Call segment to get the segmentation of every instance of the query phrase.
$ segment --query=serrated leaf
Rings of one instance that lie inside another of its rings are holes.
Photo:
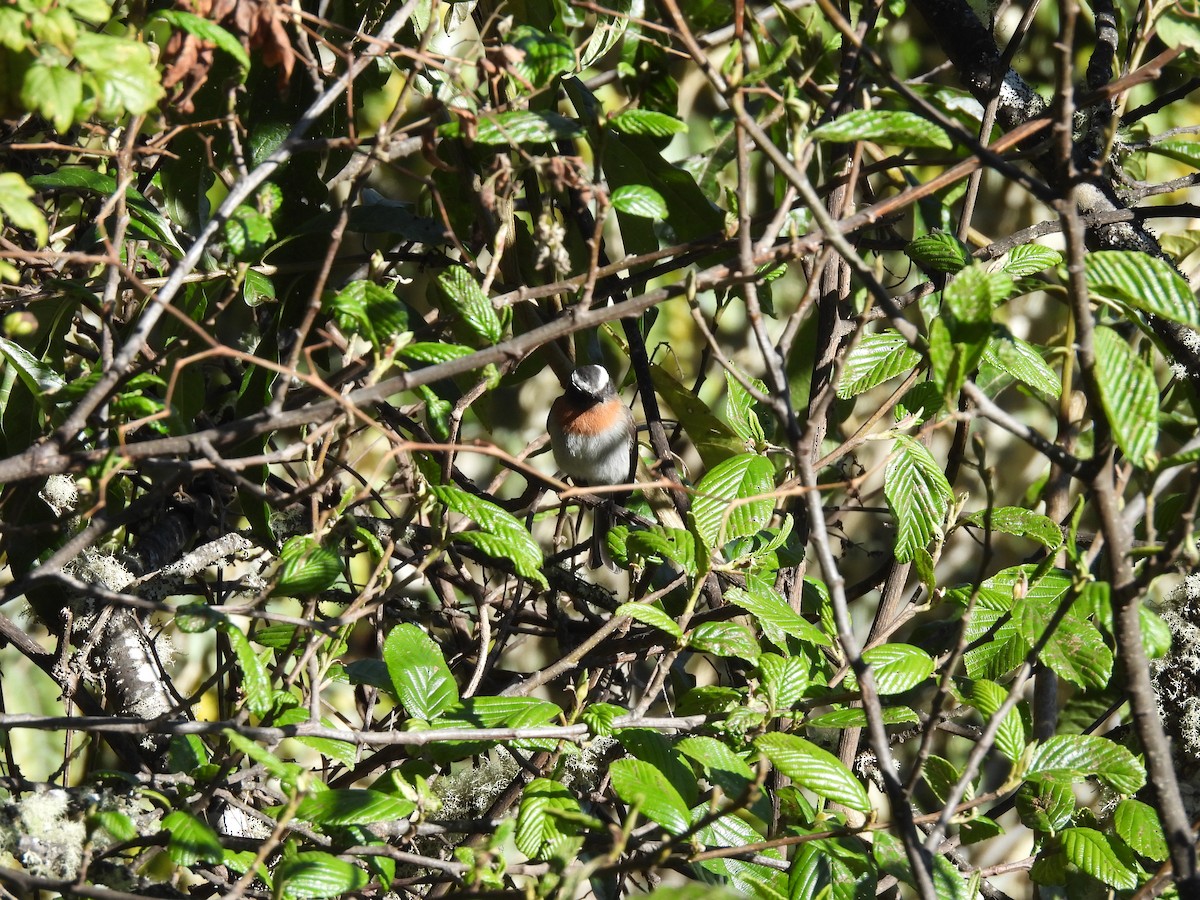
[[[1085,255],[1084,264],[1089,293],[1094,296],[1121,301],[1137,309],[1200,329],[1200,308],[1187,281],[1165,261],[1139,251],[1096,251]]]
[[[855,110],[817,128],[809,134],[813,140],[841,143],[850,143],[866,140],[903,147],[952,149],[952,141],[940,127],[911,112],[879,110]]]
[[[1069,615],[1062,619],[1042,648],[1039,659],[1061,678],[1084,688],[1104,688],[1110,681],[1113,669],[1113,656],[1097,626],[1089,620]],[[1013,609],[1013,616],[1023,637],[1030,649],[1042,638],[1055,612],[1055,607],[1027,598],[1017,602]]]
[[[991,365],[1047,398],[1056,399],[1061,395],[1061,382],[1034,346],[1012,335],[1005,329],[996,329],[986,345],[982,358],[983,363]]]
[[[728,745],[714,738],[702,736],[690,736],[679,741],[675,749],[704,766],[710,780],[720,785],[727,795],[737,797],[744,786],[755,780],[755,772],[743,758],[732,750]]]
[[[282,861],[275,872],[275,883],[282,896],[291,900],[307,900],[311,898],[335,897],[359,890],[367,884],[369,877],[365,870],[328,853],[318,851],[300,852]]]
[[[336,316],[343,331],[359,333],[366,337],[377,350],[387,346],[396,336],[408,332],[408,315],[405,306],[393,292],[369,280],[355,280],[323,301],[322,308]]]
[[[1022,822],[1031,829],[1047,833],[1057,832],[1070,823],[1076,807],[1076,799],[1070,784],[1048,781],[1036,781],[1023,784],[1015,796],[1015,805]]]
[[[837,397],[844,399],[855,396],[912,369],[921,362],[921,355],[908,345],[907,341],[898,331],[886,330],[878,333],[865,335],[846,358],[837,387]]]
[[[565,36],[545,32],[527,25],[520,25],[509,33],[508,40],[520,55],[513,65],[513,70],[521,79],[537,88],[543,88],[550,84],[557,75],[575,71],[576,61],[573,45]]]
[[[959,686],[963,702],[977,709],[986,721],[994,715],[1007,699],[1007,690],[991,680],[967,680]],[[995,737],[995,746],[1012,762],[1019,760],[1025,751],[1027,738],[1024,725],[1016,708],[1009,710],[1002,721]]]
[[[939,540],[943,537],[942,525],[954,496],[948,480],[926,447],[908,436],[900,435],[895,440],[894,453],[885,470],[884,481],[884,493],[896,523],[895,558],[901,562],[911,561],[917,549],[924,548],[935,538]]]
[[[771,732],[756,739],[755,744],[782,773],[795,782],[819,795],[853,809],[868,812],[871,808],[866,790],[850,771],[833,755],[808,741],[793,735]]]
[[[218,835],[212,828],[189,813],[175,809],[162,819],[162,828],[170,833],[168,844],[168,854],[174,864],[182,866],[191,866],[198,862],[219,863],[222,859],[224,851]]]
[[[690,822],[688,809],[683,799],[664,774],[648,762],[638,759],[618,759],[610,765],[609,773],[614,790],[625,803],[631,806],[637,805],[645,816],[657,823],[673,834],[681,834],[688,829]]]
[[[246,697],[246,704],[255,715],[262,716],[270,711],[272,700],[270,679],[265,666],[254,651],[244,633],[235,625],[226,619],[219,624],[220,630],[226,635],[235,654],[242,673],[242,687]]]
[[[565,786],[549,779],[539,778],[530,782],[523,793],[518,812],[515,833],[515,844],[521,852],[531,859],[543,858],[547,847],[560,838],[577,833],[577,828],[568,828],[564,830],[561,818],[553,815],[556,810],[577,814],[582,813],[579,803]]]
[[[767,525],[774,507],[774,500],[769,496],[741,503],[731,502],[761,495],[768,495],[774,490],[774,467],[770,460],[760,455],[747,453],[738,455],[715,466],[696,484],[696,494],[692,508],[700,536],[708,546],[715,549],[734,539],[755,534]]]
[[[1145,769],[1128,749],[1105,738],[1092,735],[1058,735],[1048,739],[1034,750],[1025,771],[1026,778],[1072,783],[1084,781],[1089,777],[1096,777],[1120,793],[1133,794],[1144,786],[1146,779]]]
[[[234,749],[244,753],[256,762],[262,765],[271,776],[277,778],[286,783],[294,782],[300,771],[300,767],[294,763],[286,763],[270,751],[233,730],[226,727],[221,733]]]
[[[490,300],[469,272],[463,266],[452,266],[438,276],[437,283],[441,296],[448,302],[453,313],[473,335],[489,346],[499,342],[503,335],[503,328],[500,318]]]
[[[80,32],[74,47],[76,58],[81,65],[87,68],[97,90],[100,114],[107,118],[116,118],[127,112],[136,115],[150,112],[164,95],[159,74],[154,66],[149,47],[145,44],[127,38],[89,32]]]
[[[517,146],[530,143],[545,143],[576,138],[582,135],[583,130],[578,122],[555,113],[524,110],[513,110],[480,118],[475,126],[473,138],[476,144],[497,146],[504,145]],[[442,136],[451,138],[464,136],[467,129],[457,121],[441,127],[439,131]]]
[[[765,440],[765,434],[762,424],[755,410],[756,400],[730,371],[726,370],[725,374],[727,393],[726,392],[725,418],[729,425],[738,436],[752,446],[760,446]],[[758,390],[763,393],[767,392],[765,384],[760,379],[750,378],[749,382]]]
[[[810,898],[825,900],[855,900],[876,895],[877,873],[873,859],[862,841],[856,838],[845,837],[810,841],[800,845],[788,877],[789,897],[798,900]]]
[[[1127,798],[1117,805],[1113,815],[1113,824],[1117,834],[1138,854],[1156,862],[1165,861],[1169,855],[1169,850],[1161,824],[1154,808],[1144,802],[1131,798]]]
[[[1010,251],[1004,258],[1001,268],[1014,279],[1027,277],[1058,265],[1062,262],[1062,254],[1055,250],[1038,244],[1026,244],[1017,247]]]
[[[309,535],[296,535],[285,542],[279,553],[279,566],[273,592],[273,596],[300,596],[319,593],[329,588],[336,582],[342,571],[342,560],[336,551],[319,543]]]
[[[830,638],[816,626],[809,622],[787,604],[785,600],[771,586],[751,583],[749,591],[736,587],[728,588],[724,598],[729,602],[744,609],[756,618],[768,634],[773,630],[789,635],[803,642],[827,647],[832,645]],[[778,646],[783,641],[772,639]]]
[[[398,355],[420,362],[432,364],[437,364],[464,357],[476,352],[470,347],[463,345],[436,342],[415,342],[404,346],[398,351]]]
[[[231,34],[215,22],[182,10],[158,10],[153,17],[163,20],[175,27],[194,35],[204,41],[208,41],[232,57],[243,70],[242,76],[243,80],[251,65],[249,56],[238,40]]]
[[[614,190],[610,199],[614,208],[624,213],[654,220],[662,220],[667,217],[669,210],[665,200],[659,192],[645,185],[625,185]]]
[[[630,532],[625,542],[625,552],[627,557],[631,558],[639,557],[644,560],[660,559],[675,562],[689,575],[695,575],[697,570],[694,535],[684,529],[668,528],[656,525],[649,528]]]
[[[923,778],[938,802],[944,804],[955,786],[961,777],[961,772],[947,760],[935,755],[930,755],[927,760],[923,772]],[[969,800],[974,793],[969,785],[967,790],[963,795],[963,800]]]
[[[416,808],[414,803],[375,790],[359,789],[332,789],[310,795],[301,802],[295,814],[298,819],[325,826],[363,824],[406,819]]]
[[[753,662],[759,658],[761,649],[750,630],[743,625],[730,622],[706,622],[698,625],[689,632],[687,639],[688,646],[697,651],[724,657],[733,657]]]
[[[983,528],[989,525],[994,532],[1029,538],[1036,541],[1049,549],[1054,550],[1062,545],[1063,537],[1060,527],[1047,517],[1033,512],[1022,507],[999,507],[988,510],[981,510],[963,517],[963,521]]]
[[[861,728],[869,725],[865,710],[859,707],[838,709],[805,719],[805,724],[817,728]],[[887,706],[880,711],[880,718],[884,725],[894,725],[916,723],[920,721],[915,711],[908,707],[900,706]]]
[[[21,102],[28,108],[37,112],[52,123],[56,131],[65,134],[70,128],[83,101],[83,80],[80,74],[57,63],[47,64],[36,62],[26,70],[21,89]]]
[[[1091,828],[1072,827],[1063,830],[1060,836],[1064,853],[1068,861],[1089,875],[1119,890],[1129,890],[1137,886],[1138,881],[1136,873],[1124,864],[1105,835]]]
[[[657,111],[644,109],[632,109],[624,111],[608,120],[609,125],[618,131],[627,134],[637,134],[658,137],[665,137],[689,131],[686,123],[676,118]]]
[[[409,623],[403,623],[393,628],[384,642],[383,655],[392,683],[394,692],[410,716],[430,720],[459,704],[458,688],[437,644],[417,626]]]
[[[682,629],[677,622],[659,607],[638,603],[628,602],[620,605],[613,615],[626,616],[649,625],[672,636],[677,639],[681,639],[683,635]]]
[[[782,656],[772,653],[764,653],[757,660],[761,690],[768,695],[770,709],[777,711],[789,709],[800,699],[809,685],[811,677],[809,660],[804,656]]]
[[[871,666],[877,692],[883,696],[905,692],[929,678],[934,671],[934,662],[927,652],[912,645],[900,643],[889,643],[866,650],[862,654],[862,659]],[[851,690],[859,689],[854,675],[850,672],[846,679],[846,687]]]
[[[922,268],[936,272],[954,274],[972,264],[972,255],[969,247],[948,232],[934,232],[914,239],[905,248],[904,253]]]
[[[544,559],[541,549],[521,522],[500,506],[452,485],[429,484],[430,491],[450,509],[476,522],[480,526],[481,532],[458,532],[454,538],[472,543],[490,556],[509,560],[518,574],[545,587],[547,583],[543,571]]]
[[[1125,339],[1108,327],[1096,327],[1094,335],[1097,384],[1102,405],[1118,445],[1132,464],[1140,468],[1151,467],[1158,436],[1158,388],[1151,368],[1137,356]]]

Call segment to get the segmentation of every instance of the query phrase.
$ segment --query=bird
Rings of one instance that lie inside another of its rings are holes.
[[[636,429],[631,411],[619,398],[609,372],[600,365],[582,365],[573,370],[562,395],[553,402],[547,418],[547,427],[554,458],[559,468],[580,486],[600,486],[632,483],[636,462]],[[625,498],[609,493],[603,506],[597,507],[588,564],[593,569],[605,565],[614,572],[617,568],[606,556],[606,535],[612,520],[612,509]]]

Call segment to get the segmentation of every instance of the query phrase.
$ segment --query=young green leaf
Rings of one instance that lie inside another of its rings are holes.
[[[362,789],[338,789],[315,793],[305,798],[296,810],[296,818],[324,826],[335,826],[405,820],[417,807],[410,801],[393,797],[379,791]]]
[[[1062,262],[1062,254],[1055,250],[1038,244],[1026,244],[1013,248],[1004,259],[1001,268],[1014,279],[1027,277],[1056,266]]]
[[[1051,737],[1037,747],[1030,758],[1024,774],[1026,778],[1070,783],[1083,781],[1089,777],[1096,777],[1120,793],[1132,794],[1141,789],[1146,780],[1145,769],[1128,749],[1108,739],[1092,735],[1066,734]]]
[[[963,702],[977,709],[985,720],[990,719],[1001,707],[1007,698],[1007,690],[996,682],[985,680],[965,680],[959,687]],[[1018,711],[1014,707],[1005,715],[996,734],[995,745],[1010,761],[1015,762],[1019,760],[1025,751],[1027,739],[1024,724]]]
[[[1119,890],[1130,890],[1137,886],[1138,880],[1136,873],[1119,856],[1109,838],[1099,831],[1089,828],[1072,827],[1064,829],[1060,836],[1064,853],[1068,861],[1096,879]]]
[[[678,623],[665,612],[661,608],[647,604],[629,602],[620,605],[614,614],[618,616],[626,616],[649,625],[678,639],[682,638],[683,632]]]
[[[785,776],[817,794],[845,806],[865,812],[872,808],[865,788],[835,756],[808,741],[793,735],[775,732],[763,735],[756,739],[755,744]]]
[[[981,510],[963,517],[961,521],[983,528],[989,526],[994,532],[1030,538],[1051,550],[1057,549],[1063,542],[1062,532],[1059,526],[1047,517],[1033,512],[1022,507],[1000,507],[989,510]]]
[[[918,265],[925,269],[935,272],[953,274],[971,265],[972,255],[969,247],[948,232],[934,232],[914,239],[904,249],[905,254]]]
[[[746,626],[730,622],[706,622],[698,625],[690,631],[687,637],[687,645],[697,651],[725,657],[732,657],[753,662],[759,658],[761,650],[753,635]]]
[[[578,822],[567,823],[558,813],[564,812],[576,817],[582,817],[582,810],[578,801],[564,785],[550,779],[538,778],[530,782],[523,793],[517,816],[515,842],[518,849],[530,859],[544,859],[549,848],[561,838],[578,834]]]
[[[265,666],[254,651],[245,635],[238,627],[228,620],[222,620],[218,626],[228,639],[242,671],[242,687],[246,697],[246,704],[255,715],[262,716],[270,711],[272,700],[270,679]]]
[[[926,447],[908,436],[900,435],[895,438],[895,451],[885,470],[884,479],[884,494],[896,522],[895,558],[902,563],[912,559],[917,549],[926,547],[931,540],[943,538],[942,525],[953,499],[953,492],[944,474]]]
[[[934,670],[934,663],[929,654],[917,647],[901,643],[889,643],[863,651],[862,659],[871,666],[877,692],[883,696],[905,692],[929,678]],[[846,679],[847,690],[857,690],[857,681],[851,672]]]
[[[1117,834],[1138,854],[1156,862],[1162,862],[1168,858],[1169,850],[1161,824],[1154,808],[1144,802],[1131,798],[1127,798],[1117,805],[1113,815],[1113,824]]]
[[[1097,383],[1103,408],[1117,443],[1131,463],[1140,468],[1147,468],[1153,465],[1158,433],[1158,391],[1153,372],[1149,366],[1137,356],[1126,340],[1108,327],[1096,327],[1094,335]]]
[[[1061,395],[1061,382],[1034,346],[1015,337],[1005,329],[996,327],[988,341],[981,359],[981,365],[990,365],[1003,372],[1010,377],[1024,384],[1045,398],[1056,399]]]
[[[784,647],[783,634],[789,635],[803,642],[829,647],[832,643],[830,638],[819,628],[802,617],[769,585],[753,579],[748,584],[749,591],[734,586],[728,589],[724,598],[729,602],[744,609],[757,619],[767,635],[777,646]]]
[[[855,396],[912,369],[921,362],[921,355],[909,346],[905,338],[895,330],[886,330],[878,333],[865,335],[847,356],[837,386],[837,397],[844,399]]]
[[[332,898],[360,890],[368,883],[369,877],[365,870],[334,855],[320,851],[307,851],[284,859],[279,865],[275,873],[276,886],[285,900],[308,900],[312,898]]]
[[[769,495],[774,490],[774,467],[770,460],[760,455],[747,453],[729,459],[712,468],[697,484],[693,510],[700,535],[708,546],[715,549],[736,538],[755,534],[769,522],[775,503]],[[759,498],[738,503],[730,501],[746,501],[753,496]]]
[[[440,294],[449,306],[449,310],[462,324],[470,335],[487,347],[499,342],[503,335],[503,325],[491,301],[464,266],[455,265],[448,268],[438,276],[436,283]]]
[[[393,628],[384,642],[383,654],[392,682],[394,694],[398,697],[409,715],[430,721],[459,704],[458,687],[446,664],[441,651],[437,644],[417,626],[409,623],[403,623]]]
[[[540,548],[523,524],[502,507],[453,485],[429,484],[430,491],[450,509],[475,521],[482,530],[457,532],[455,538],[475,546],[491,557],[509,560],[518,574],[545,587],[547,583],[542,570],[544,558]]]
[[[681,834],[689,828],[690,820],[689,811],[683,799],[664,774],[657,768],[644,760],[636,759],[618,759],[610,765],[610,776],[613,787],[617,794],[626,804],[639,807],[641,813],[673,834]]]
[[[951,139],[940,127],[913,113],[905,111],[870,110],[854,110],[813,130],[809,136],[814,140],[839,143],[850,143],[867,140],[902,147],[952,149]]]
[[[1084,263],[1089,293],[1097,297],[1121,301],[1136,309],[1172,320],[1196,328],[1200,328],[1200,308],[1187,281],[1165,261],[1139,251],[1097,251],[1085,255]]]
[[[609,126],[624,134],[646,135],[656,137],[668,137],[675,134],[688,132],[687,124],[678,119],[660,112],[644,109],[629,109],[608,120]]]
[[[167,814],[162,821],[162,828],[171,834],[167,845],[170,858],[177,866],[190,866],[200,861],[211,863],[220,863],[224,852],[219,836],[212,828],[189,813],[178,809]]]
[[[272,595],[293,597],[319,593],[328,589],[336,582],[342,571],[342,562],[336,551],[319,543],[309,535],[297,535],[288,539],[280,550],[278,573]]]

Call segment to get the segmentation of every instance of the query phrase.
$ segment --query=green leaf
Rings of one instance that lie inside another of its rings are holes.
[[[725,370],[726,388],[725,419],[736,434],[748,444],[757,447],[762,445],[766,438],[762,423],[755,411],[756,400],[730,371]],[[749,382],[762,393],[767,393],[766,386],[760,379],[748,378]]]
[[[688,633],[687,645],[695,650],[725,657],[733,657],[753,662],[759,658],[761,649],[750,630],[746,626],[730,622],[708,622],[698,625]]]
[[[522,79],[536,88],[543,88],[550,84],[558,75],[575,71],[576,62],[573,44],[564,36],[545,32],[527,25],[520,25],[510,31],[508,40],[519,52],[519,57],[513,65],[513,71]]]
[[[728,797],[738,797],[750,783],[755,780],[755,772],[743,758],[732,750],[727,744],[714,738],[702,736],[690,736],[679,741],[676,745],[676,749],[689,758],[701,764],[704,768],[710,781],[720,786]]]
[[[846,357],[837,386],[837,397],[844,399],[858,395],[882,383],[909,371],[921,362],[921,355],[907,344],[906,339],[898,332],[890,329],[878,333],[865,335]]]
[[[490,556],[509,560],[519,575],[546,587],[547,582],[543,573],[544,558],[540,547],[520,521],[500,506],[452,485],[429,484],[430,491],[451,510],[469,518],[478,524],[481,531],[456,532],[453,538],[472,544]]]
[[[1117,300],[1142,311],[1156,315],[1196,328],[1200,328],[1200,308],[1187,281],[1165,261],[1139,251],[1097,251],[1086,254],[1084,264],[1089,293],[1095,297]]]
[[[953,499],[953,493],[948,481],[927,448],[908,436],[900,435],[895,438],[895,450],[885,470],[884,481],[885,497],[895,519],[897,533],[894,553],[897,560],[903,562],[911,561],[917,550],[926,547],[933,539],[942,540],[942,525]]]
[[[471,335],[489,346],[499,342],[503,335],[503,326],[499,316],[490,300],[466,268],[456,265],[447,269],[438,276],[437,283],[441,296],[449,303],[450,309]]]
[[[295,814],[298,819],[325,826],[335,826],[405,820],[416,809],[416,805],[408,800],[399,799],[378,791],[362,789],[339,789],[318,792],[307,797],[299,804]]]
[[[868,721],[865,710],[860,707],[838,709],[805,719],[805,725],[817,728],[834,728],[838,729],[867,727]],[[915,711],[908,707],[900,706],[884,707],[880,712],[881,721],[886,725],[914,724],[920,721]]]
[[[914,239],[906,246],[904,251],[907,256],[924,269],[936,272],[954,274],[972,264],[972,255],[969,247],[948,232],[934,232]]]
[[[271,220],[252,206],[244,205],[236,208],[223,225],[223,237],[234,259],[250,263],[260,258],[269,245],[277,236]]]
[[[1129,797],[1117,805],[1113,815],[1113,824],[1116,832],[1134,852],[1156,862],[1165,861],[1169,855],[1169,850],[1161,824],[1154,808],[1143,802]]]
[[[463,345],[445,343],[421,342],[415,342],[402,347],[397,355],[420,362],[436,364],[467,356],[475,352],[473,348]]]
[[[154,18],[163,20],[175,27],[191,34],[204,41],[210,42],[233,58],[242,69],[243,82],[251,64],[249,56],[238,40],[231,34],[216,23],[182,10],[159,10],[154,14]]]
[[[1137,874],[1123,863],[1107,837],[1100,832],[1090,828],[1071,827],[1063,830],[1060,836],[1064,853],[1068,861],[1089,875],[1119,890],[1130,890],[1138,885]]]
[[[132,39],[82,31],[76,40],[74,51],[78,62],[89,70],[88,76],[94,80],[98,95],[100,114],[110,119],[118,118],[126,113],[137,115],[150,112],[163,97],[164,92],[148,46]]]
[[[247,269],[242,287],[242,298],[248,307],[254,308],[266,303],[272,302],[277,298],[273,281],[265,275],[252,269]]]
[[[959,685],[963,702],[977,709],[986,721],[990,719],[999,709],[1007,699],[1007,690],[996,682],[985,680],[966,680]],[[1010,761],[1015,762],[1019,760],[1025,751],[1027,738],[1023,722],[1017,709],[1013,708],[1005,715],[996,734],[995,745]]]
[[[583,130],[578,122],[555,113],[514,110],[480,118],[475,125],[473,138],[475,143],[495,146],[506,145],[515,146],[532,143],[545,143],[576,138],[582,135]],[[445,138],[465,137],[468,129],[459,122],[452,122],[439,128],[439,133]]]
[[[803,695],[811,681],[810,664],[805,656],[782,656],[772,653],[763,653],[757,660],[761,691],[767,695],[770,708],[777,711],[791,708]]]
[[[1071,783],[1083,781],[1094,776],[1122,794],[1132,794],[1141,789],[1146,780],[1145,769],[1128,749],[1105,738],[1092,735],[1058,735],[1048,739],[1037,747],[1031,757],[1024,773],[1026,778]]]
[[[782,648],[783,640],[771,635],[780,631],[803,642],[828,647],[833,645],[830,638],[816,626],[806,620],[789,605],[771,586],[752,581],[748,585],[749,591],[736,587],[728,588],[725,595],[727,601],[746,610],[757,619],[773,642]]]
[[[686,123],[664,113],[645,109],[629,109],[608,120],[608,125],[618,131],[626,134],[645,135],[656,137],[665,137],[689,131]]]
[[[1158,391],[1152,368],[1138,357],[1125,339],[1108,327],[1096,327],[1094,336],[1097,384],[1102,405],[1118,445],[1132,464],[1140,468],[1147,468],[1153,465],[1158,433]]]
[[[1104,688],[1110,681],[1113,669],[1113,656],[1097,626],[1089,620],[1070,615],[1061,620],[1054,632],[1044,645],[1039,658],[1061,678],[1083,688]],[[1026,598],[1014,604],[1013,617],[1026,643],[1031,649],[1045,633],[1056,607],[1034,599]]]
[[[103,809],[96,812],[94,817],[95,823],[102,827],[114,838],[120,842],[131,841],[138,837],[139,830],[129,815],[114,809]]]
[[[1076,799],[1070,784],[1047,781],[1036,781],[1023,784],[1015,796],[1015,804],[1022,823],[1033,830],[1049,833],[1057,832],[1070,823],[1076,807]]]
[[[549,849],[562,837],[573,836],[579,832],[578,821],[567,824],[557,813],[565,812],[577,817],[582,817],[582,810],[577,800],[563,784],[549,779],[540,778],[532,780],[524,790],[518,811],[515,834],[516,848],[531,859],[545,858]]]
[[[115,177],[88,168],[77,166],[63,166],[47,174],[31,177],[28,183],[39,191],[57,191],[85,193],[101,197],[108,198],[115,194],[118,186]],[[128,187],[125,193],[126,205],[130,215],[130,230],[138,236],[164,244],[182,256],[182,249],[175,237],[171,223],[144,195],[133,187]]]
[[[769,523],[774,506],[773,498],[769,496],[774,489],[774,467],[770,460],[760,455],[746,453],[729,459],[713,467],[698,483],[692,507],[700,536],[708,546],[715,549],[734,539],[755,534]],[[742,503],[731,502],[756,496],[761,498]]]
[[[840,143],[851,143],[866,140],[903,147],[953,149],[953,144],[949,136],[938,126],[911,112],[878,110],[855,110],[817,128],[809,134],[813,140]]]
[[[367,280],[359,280],[350,283],[322,303],[323,308],[339,317],[339,324],[344,331],[361,333],[368,338],[377,350],[383,349],[398,336],[408,331],[408,315],[406,307],[392,291]]]
[[[275,873],[276,887],[287,900],[305,900],[309,898],[335,897],[362,889],[370,881],[366,870],[328,853],[316,851],[298,853],[280,863]]]
[[[272,700],[270,678],[262,661],[254,651],[245,635],[238,627],[228,620],[222,620],[218,627],[226,635],[235,654],[242,672],[242,687],[246,697],[246,704],[254,714],[261,717],[271,710]]]
[[[230,728],[226,728],[221,733],[234,749],[244,753],[257,763],[261,764],[270,775],[279,779],[286,784],[293,784],[300,773],[300,767],[294,763],[286,763],[273,753]]]
[[[1061,394],[1061,382],[1034,346],[1010,334],[1007,329],[995,328],[984,350],[981,362],[993,366],[1012,378],[1026,385],[1047,399],[1057,399]]]
[[[17,172],[2,172],[0,176],[0,225],[7,219],[16,227],[32,232],[39,247],[44,246],[48,240],[48,227],[43,213],[29,198],[33,196],[34,191]]]
[[[1150,152],[1165,156],[1195,168],[1200,168],[1200,142],[1194,141],[1173,141],[1167,140],[1158,142],[1146,148]]]
[[[977,263],[957,274],[949,283],[943,293],[943,306],[947,326],[954,343],[968,346],[970,358],[976,359],[990,334],[993,310],[1013,292],[1013,280],[1005,273],[989,272]]]
[[[683,635],[682,629],[677,622],[659,607],[640,603],[628,602],[620,605],[615,612],[615,616],[626,616],[649,625],[672,636],[677,639],[681,639]]]
[[[336,582],[342,571],[342,560],[334,549],[321,545],[310,535],[297,535],[288,539],[280,550],[278,575],[273,591],[273,596],[301,596],[319,593],[328,589]]]
[[[173,863],[180,866],[191,866],[198,862],[220,863],[224,853],[219,836],[212,828],[189,813],[180,810],[176,810],[167,814],[162,821],[162,828],[170,833],[168,844],[168,853]]]
[[[1027,277],[1056,266],[1062,262],[1062,254],[1055,250],[1038,244],[1027,244],[1016,247],[1005,256],[1001,268],[1014,279]]]
[[[780,772],[798,784],[825,798],[851,808],[866,812],[872,808],[865,788],[838,759],[827,751],[797,736],[775,732],[760,736],[755,741],[755,746],[767,756]]]
[[[666,201],[659,192],[645,185],[626,185],[616,189],[611,196],[611,201],[614,208],[625,213],[649,219],[662,220],[666,218],[669,212]]]
[[[934,670],[934,663],[929,654],[917,647],[901,643],[888,643],[862,652],[862,659],[872,667],[877,692],[881,695],[890,695],[904,692],[929,678]],[[847,689],[858,690],[857,682],[851,672],[846,679]]]
[[[612,784],[617,794],[626,804],[639,807],[643,815],[660,825],[672,834],[681,834],[689,828],[690,820],[688,809],[679,793],[660,770],[646,761],[638,759],[620,759],[611,763],[609,771]]]
[[[52,395],[65,387],[65,380],[49,366],[38,360],[21,346],[0,336],[0,356],[15,372],[25,386],[44,409],[49,409],[53,404]]]
[[[430,720],[459,704],[459,692],[438,645],[417,626],[409,623],[403,623],[393,628],[384,642],[383,653],[395,694],[410,716]]]
[[[691,533],[683,529],[671,528],[656,525],[649,528],[630,532],[625,541],[625,554],[630,560],[639,558],[644,561],[656,561],[669,560],[678,564],[688,575],[695,575],[697,571],[695,539]]]
[[[21,90],[21,102],[30,109],[34,110],[52,123],[56,131],[63,134],[69,130],[82,103],[83,95],[83,81],[79,74],[60,65],[37,62],[26,71]]]
[[[864,843],[856,837],[844,837],[809,841],[799,846],[788,879],[789,897],[798,900],[817,898],[824,900],[854,900],[876,896],[877,874],[874,862]]]
[[[662,365],[651,364],[651,374],[656,392],[673,411],[696,448],[703,463],[710,468],[729,458],[745,451],[745,444],[729,426],[713,415],[707,404],[693,393],[689,387],[685,386]]]
[[[992,531],[1035,540],[1052,551],[1063,545],[1063,537],[1060,527],[1047,517],[1030,511],[1022,507],[1001,507],[988,510],[982,510],[965,516],[962,521],[983,528],[990,524]]]

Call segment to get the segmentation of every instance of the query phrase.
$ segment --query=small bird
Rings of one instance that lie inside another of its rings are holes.
[[[580,486],[596,486],[632,483],[636,460],[636,430],[631,411],[620,401],[608,371],[599,365],[583,365],[574,370],[564,393],[552,404],[547,421],[547,428],[556,464]],[[609,494],[604,505],[597,507],[589,563],[593,569],[605,564],[611,569],[617,569],[605,556],[605,537],[612,520],[611,509],[625,498]]]

